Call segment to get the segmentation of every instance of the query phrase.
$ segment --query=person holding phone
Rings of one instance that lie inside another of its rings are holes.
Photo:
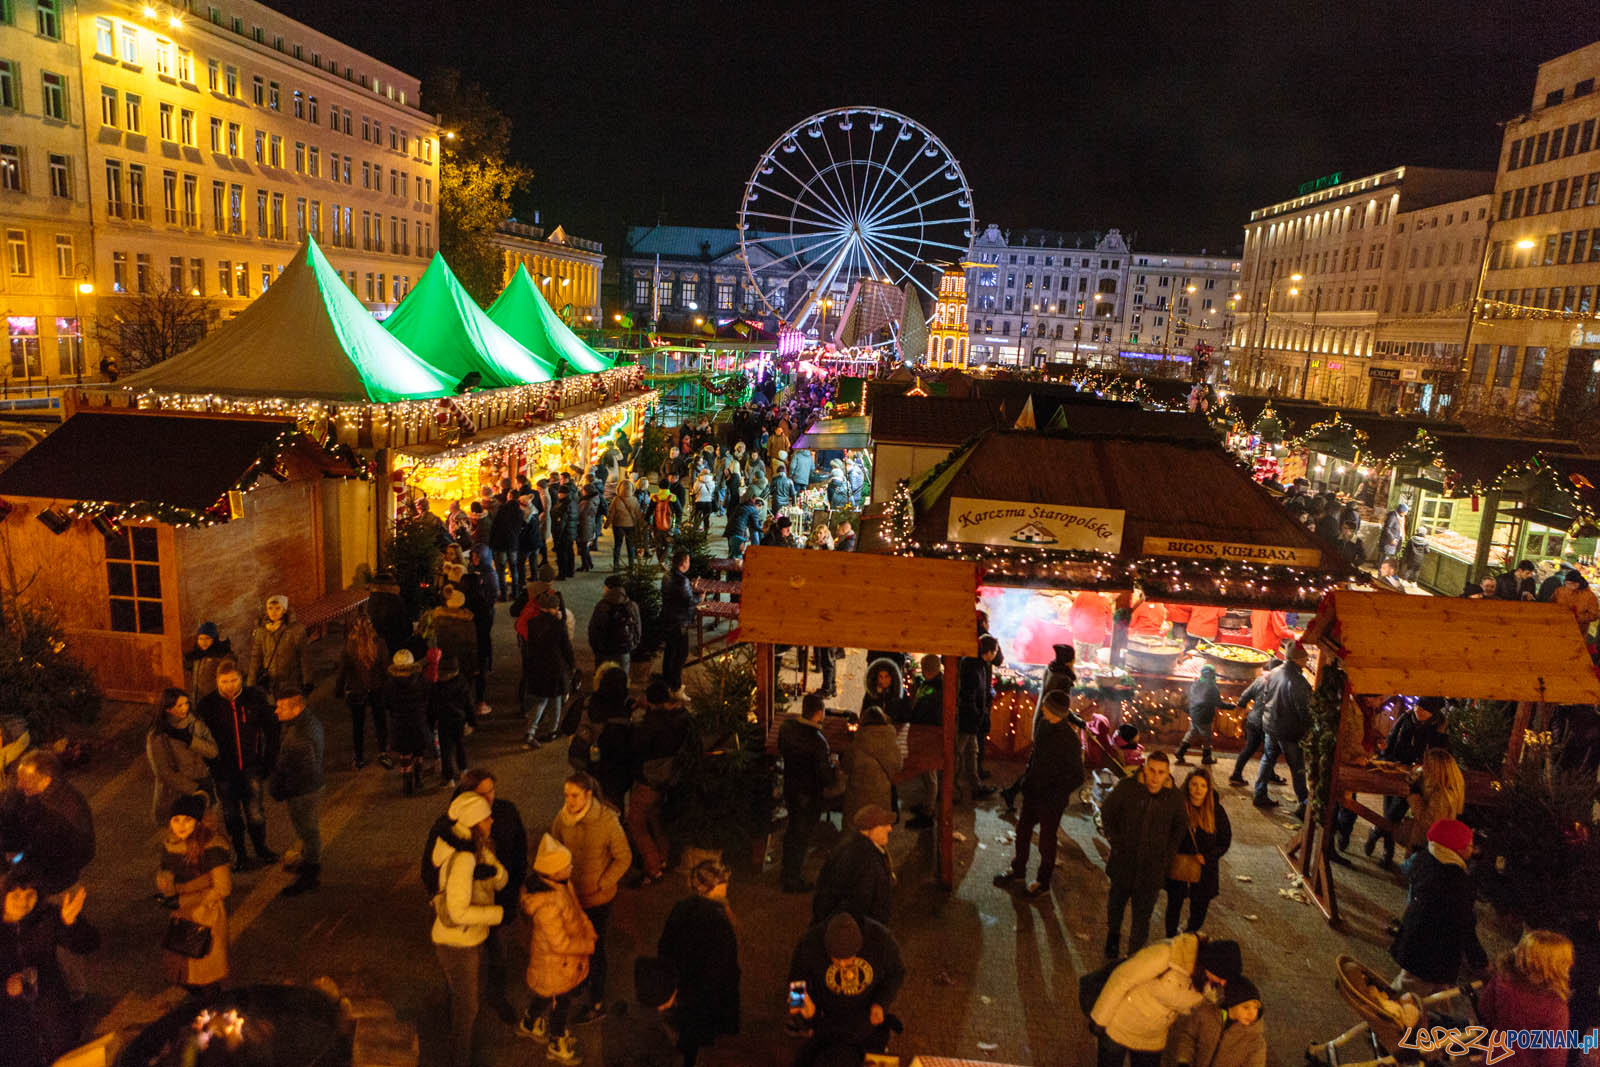
[[[45,906],[40,891],[45,884],[42,870],[20,861],[0,877],[0,962],[0,1058],[13,1067],[45,1067],[77,1044],[78,1020],[58,958],[58,945],[78,956],[92,951],[99,946],[99,935],[81,915],[86,893],[80,885],[61,893],[59,906]]]
[[[790,966],[789,1014],[812,1029],[812,1035],[794,1059],[795,1067],[811,1067],[832,1049],[847,1048],[860,1053],[885,1051],[890,1035],[900,1024],[887,1012],[906,975],[897,943],[886,926],[866,917],[859,920],[843,911],[809,929],[795,949]]]

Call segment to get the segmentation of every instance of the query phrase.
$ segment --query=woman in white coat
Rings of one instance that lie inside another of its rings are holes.
[[[1130,1060],[1133,1067],[1158,1067],[1173,1022],[1200,1003],[1208,985],[1223,986],[1243,975],[1242,956],[1236,941],[1210,941],[1196,935],[1184,934],[1169,940],[1147,945],[1112,971],[1089,1013],[1099,1041],[1097,1067],[1120,1067]]]
[[[438,872],[438,891],[434,898],[435,918],[430,935],[451,993],[451,1021],[449,1062],[452,1067],[466,1067],[472,1060],[472,1034],[478,1010],[483,947],[491,928],[503,922],[503,908],[494,903],[495,892],[506,886],[509,874],[493,853],[490,832],[492,825],[490,802],[481,794],[470,789],[455,798],[447,809],[452,831],[437,838],[431,857]]]

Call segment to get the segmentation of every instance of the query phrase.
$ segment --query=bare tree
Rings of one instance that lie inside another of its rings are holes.
[[[218,315],[217,308],[206,299],[178,289],[169,288],[150,292],[121,294],[101,300],[101,312],[94,324],[94,336],[102,351],[115,359],[119,372],[126,373],[153,366],[192,347],[202,339]]]

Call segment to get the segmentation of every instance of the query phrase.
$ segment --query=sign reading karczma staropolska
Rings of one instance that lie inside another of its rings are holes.
[[[1283,546],[1269,546],[1172,537],[1145,537],[1142,554],[1147,555],[1189,558],[1208,558],[1281,565],[1314,567],[1320,564],[1321,550]]]
[[[1048,550],[1084,550],[1114,554],[1120,551],[1125,513],[1121,510],[951,497],[946,539],[955,542],[1030,547]]]

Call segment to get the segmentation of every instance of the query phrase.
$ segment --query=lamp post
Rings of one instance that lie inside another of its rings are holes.
[[[1270,280],[1266,293],[1263,299],[1263,313],[1260,327],[1258,331],[1255,352],[1255,373],[1259,373],[1259,366],[1264,360],[1264,348],[1271,309],[1271,302],[1276,286],[1276,278]],[[1289,276],[1289,281],[1297,283],[1302,280],[1302,274],[1295,273]],[[1296,295],[1299,290],[1293,288],[1289,290],[1290,295]]]
[[[1178,309],[1175,298],[1167,310],[1162,348],[1163,370],[1163,376],[1166,376],[1167,365],[1170,361],[1169,345],[1173,320]],[[1184,289],[1185,295],[1192,295],[1197,291],[1196,286],[1191,284]]]
[[[1300,394],[1300,399],[1306,399],[1308,390],[1309,376],[1314,348],[1316,319],[1320,306],[1321,287],[1317,286],[1313,288],[1313,308],[1310,323],[1310,329],[1302,371]],[[1298,289],[1290,289],[1290,296],[1298,296]],[[1296,274],[1294,278],[1299,279],[1300,275]]]
[[[1466,325],[1464,335],[1460,367],[1462,372],[1467,371],[1467,361],[1469,356],[1472,330],[1478,316],[1483,287],[1490,261],[1489,244],[1486,236],[1482,249],[1480,267],[1471,299],[1468,306]],[[1535,243],[1531,238],[1524,237],[1515,241],[1515,248],[1525,251],[1535,248]]]
[[[74,287],[74,304],[77,333],[76,342],[73,353],[73,365],[75,380],[78,384],[82,383],[83,366],[86,361],[86,341],[87,333],[81,309],[81,300],[83,296],[93,295],[94,285],[89,279],[88,265],[80,264],[77,269],[77,281]]]

